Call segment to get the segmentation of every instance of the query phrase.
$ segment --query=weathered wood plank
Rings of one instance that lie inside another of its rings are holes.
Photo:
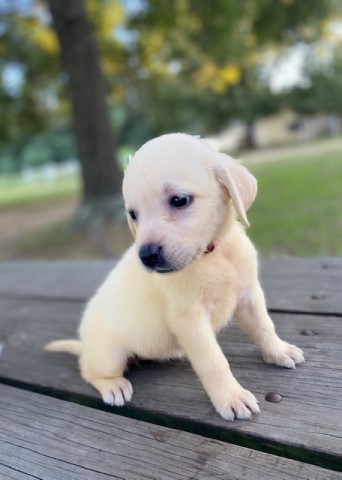
[[[341,465],[342,410],[342,383],[341,318],[275,314],[274,319],[278,331],[283,338],[303,348],[308,362],[294,371],[264,365],[256,349],[236,325],[230,325],[220,337],[220,342],[238,380],[255,394],[259,400],[262,412],[250,422],[227,423],[216,414],[194,373],[186,361],[168,364],[143,363],[138,367],[132,367],[128,375],[132,382],[135,391],[131,405],[134,409],[112,410],[145,418],[163,418],[162,422],[184,422],[196,424],[197,431],[203,431],[207,428],[218,438],[231,440],[245,446],[286,450],[293,459],[311,455],[310,462],[320,465]],[[83,306],[74,302],[51,302],[1,299],[0,304],[0,341],[4,345],[0,360],[0,378],[66,391],[69,395],[78,394],[94,401],[96,406],[102,408],[102,403],[95,391],[83,382],[79,375],[75,358],[65,354],[52,354],[42,350],[42,346],[51,339],[74,336]],[[271,391],[279,392],[284,399],[276,405],[265,401],[265,394]],[[304,330],[314,334],[307,336],[299,335]]]
[[[342,299],[340,286],[342,281],[342,258],[322,258],[318,259],[292,258],[284,259],[269,259],[261,261],[261,277],[270,309],[286,311],[315,312],[342,315]],[[0,296],[31,296],[47,298],[55,298],[87,300],[101,283],[114,265],[115,261],[59,261],[57,262],[18,262],[0,263]]]
[[[268,306],[271,309],[284,311],[315,312],[326,314],[342,314],[342,297],[341,293],[342,275],[342,258],[330,258],[298,258],[266,259],[261,261],[260,270],[262,284],[266,294]]]
[[[342,479],[342,474],[317,467],[232,445],[184,432],[162,427],[96,410],[6,386],[0,384],[0,473],[14,472],[12,478],[18,479],[22,478],[61,479],[77,479],[98,480],[111,478],[130,479],[163,479],[167,480],[196,479],[231,479],[262,480],[269,478],[286,480],[294,478],[312,480],[324,478],[331,480]]]
[[[0,294],[2,297],[17,296],[29,296],[47,298],[56,298],[85,300],[89,298],[101,284],[107,275],[115,265],[115,261],[99,260],[100,261],[93,260],[91,261],[30,261],[6,262],[0,262]]]
[[[38,480],[36,479],[38,478],[20,471],[15,467],[7,467],[7,466],[0,463],[0,480]],[[38,477],[39,479],[42,477]]]

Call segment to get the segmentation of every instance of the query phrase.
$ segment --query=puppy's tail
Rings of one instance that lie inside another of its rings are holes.
[[[51,352],[64,352],[79,356],[81,355],[82,349],[81,342],[78,340],[72,340],[66,339],[68,340],[63,340],[53,341],[44,346],[44,350]]]

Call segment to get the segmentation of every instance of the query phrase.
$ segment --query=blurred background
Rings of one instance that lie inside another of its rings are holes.
[[[240,158],[259,180],[259,194],[249,213],[250,227],[248,233],[264,256],[297,255],[301,256],[342,255],[342,50],[342,2],[335,0],[139,0],[0,0],[0,259],[41,258],[100,258],[120,255],[131,241],[123,213],[121,194],[122,174],[129,156],[147,140],[163,133],[180,131],[202,136],[216,148]]]

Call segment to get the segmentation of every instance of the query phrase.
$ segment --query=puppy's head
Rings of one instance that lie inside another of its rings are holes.
[[[129,225],[133,234],[138,254],[145,267],[151,270],[162,273],[181,270],[205,252],[213,248],[218,241],[225,235],[234,219],[236,211],[243,223],[248,226],[246,212],[256,196],[256,180],[248,171],[229,156],[216,152],[201,140],[186,134],[168,134],[149,141],[136,152],[125,173],[123,184],[123,192]]]

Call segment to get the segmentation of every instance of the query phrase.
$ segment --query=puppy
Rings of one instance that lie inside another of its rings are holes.
[[[80,369],[83,378],[99,391],[105,403],[119,407],[131,400],[133,390],[131,384],[123,375],[130,357],[159,360],[187,356],[218,413],[226,420],[249,419],[252,413],[259,412],[258,402],[254,395],[240,385],[231,372],[229,364],[216,339],[216,333],[225,326],[233,315],[259,348],[265,362],[288,368],[304,362],[303,351],[279,338],[266,309],[264,295],[258,280],[256,251],[236,217],[248,227],[246,212],[256,197],[257,182],[247,169],[226,155],[216,152],[200,139],[184,134],[168,134],[149,141],[135,153],[125,173],[123,184],[123,193],[129,226],[136,240],[89,303],[85,311],[79,330],[80,340],[55,341],[45,346],[48,351],[67,351],[80,356]]]

